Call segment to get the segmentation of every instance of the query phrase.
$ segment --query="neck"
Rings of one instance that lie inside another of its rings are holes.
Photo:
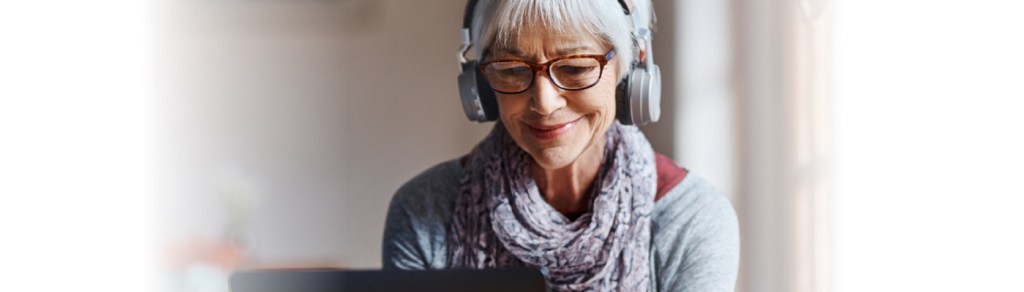
[[[587,212],[589,200],[592,192],[591,187],[597,177],[602,162],[604,158],[604,139],[600,139],[600,143],[595,143],[584,150],[577,159],[568,165],[555,169],[546,169],[534,162],[531,166],[531,171],[540,191],[548,204],[568,218],[573,219]]]

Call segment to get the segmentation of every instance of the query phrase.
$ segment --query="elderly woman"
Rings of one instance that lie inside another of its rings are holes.
[[[630,99],[659,94],[656,75],[652,81],[629,76],[639,70],[657,71],[650,59],[649,30],[652,16],[649,0],[628,1],[604,0],[499,0],[473,1],[467,6],[466,29],[481,63],[469,62],[462,74],[480,74],[479,101],[463,102],[481,107],[477,112],[466,110],[473,120],[498,119],[491,133],[468,154],[430,168],[401,187],[391,201],[384,233],[383,264],[386,269],[421,269],[531,267],[539,269],[553,291],[733,291],[738,269],[738,228],[735,213],[727,200],[704,180],[675,165],[670,159],[655,153],[643,134],[633,124],[657,118],[657,103],[637,112],[637,102]],[[653,82],[654,91],[637,93],[629,82]],[[487,113],[488,102],[497,106]]]

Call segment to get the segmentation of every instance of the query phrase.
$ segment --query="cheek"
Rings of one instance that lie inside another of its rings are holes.
[[[588,94],[587,98],[581,99],[580,108],[583,111],[598,113],[599,118],[598,123],[599,128],[606,128],[614,121],[616,112],[616,80],[609,80],[610,82],[603,81],[589,90],[594,90]]]
[[[506,95],[498,93],[496,97],[498,105],[499,117],[506,127],[512,129],[519,126],[515,122],[528,111],[528,98],[524,98],[516,95]]]
[[[617,86],[619,82],[618,66],[611,66],[611,68],[606,69],[599,82],[593,89],[596,95],[595,100],[592,101],[595,106],[601,107],[604,111],[604,115],[609,119],[614,120],[616,105],[616,96]]]

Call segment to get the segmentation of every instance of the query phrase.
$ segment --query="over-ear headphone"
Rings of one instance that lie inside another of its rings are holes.
[[[633,35],[637,45],[645,44],[646,56],[642,61],[631,64],[631,70],[627,77],[619,83],[616,92],[616,115],[619,122],[625,125],[640,125],[658,121],[660,116],[661,78],[659,67],[653,63],[650,29],[640,23],[639,16],[631,12],[624,0],[618,0],[624,11],[632,19]],[[458,81],[460,97],[465,114],[471,121],[484,122],[497,120],[499,116],[495,93],[480,71],[477,60],[467,60],[465,55],[472,46],[471,32],[473,16],[478,0],[469,0],[465,10],[463,26],[460,30],[462,43],[457,53],[457,59],[460,66]]]

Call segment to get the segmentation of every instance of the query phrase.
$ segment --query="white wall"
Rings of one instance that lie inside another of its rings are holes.
[[[145,137],[149,129],[145,123],[147,99],[145,52],[142,42],[150,28],[140,18],[146,4],[142,1],[101,0],[97,1],[0,1],[0,162],[0,275],[0,291],[152,291],[147,281],[153,278],[152,252],[149,248],[146,200]]]
[[[674,2],[674,10],[660,10],[659,29],[672,25],[674,29],[675,40],[669,46],[675,56],[671,63],[662,62],[662,66],[672,66],[678,74],[665,85],[674,88],[677,93],[676,103],[668,104],[675,126],[671,136],[677,137],[675,147],[676,161],[710,181],[734,202],[736,201],[738,164],[737,158],[739,149],[735,146],[737,133],[735,122],[737,118],[732,37],[731,3],[727,1],[686,0]],[[661,22],[665,18],[672,23]]]
[[[1024,88],[1021,84],[1024,65],[1024,38],[1020,37],[1024,4],[1019,1],[989,1],[938,1],[925,6],[915,1],[841,1],[837,3],[835,43],[836,83],[837,194],[836,223],[836,291],[1023,291],[1024,233],[1020,231],[1024,220],[1024,187],[1020,167],[1024,162],[1024,115]]]

